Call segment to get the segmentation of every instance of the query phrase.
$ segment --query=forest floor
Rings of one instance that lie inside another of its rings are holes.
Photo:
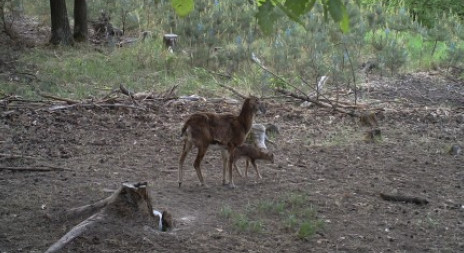
[[[66,252],[464,252],[464,154],[453,155],[448,152],[453,144],[464,146],[464,84],[439,75],[417,73],[400,76],[396,79],[373,78],[363,89],[363,96],[379,103],[372,107],[384,109],[378,125],[383,138],[373,143],[365,141],[365,133],[369,130],[352,117],[322,109],[301,107],[300,102],[290,99],[266,99],[267,113],[256,118],[256,123],[273,123],[281,132],[275,136],[276,146],[268,145],[275,154],[275,163],[258,162],[263,179],[256,181],[253,169],[248,180],[235,176],[236,190],[223,186],[219,150],[210,149],[202,164],[208,188],[200,187],[192,165],[195,151],[188,156],[183,186],[179,188],[177,182],[177,164],[181,146],[180,131],[183,122],[190,113],[199,111],[238,112],[241,103],[193,101],[154,102],[148,111],[123,108],[115,109],[74,107],[60,110],[49,110],[52,104],[2,100],[0,113],[0,252],[42,252],[82,220],[74,219],[57,221],[52,218],[58,211],[93,203],[108,196],[124,182],[148,182],[154,209],[170,211],[177,225],[169,232],[159,232],[146,226],[122,225],[120,230],[105,230],[105,225],[80,236],[65,247]],[[380,193],[410,196],[427,199],[428,205],[387,201],[380,197]],[[58,168],[50,171],[15,171],[10,168]],[[243,171],[243,162],[238,162]]]

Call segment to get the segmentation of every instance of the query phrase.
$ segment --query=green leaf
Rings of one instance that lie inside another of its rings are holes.
[[[349,32],[350,28],[349,16],[345,6],[343,6],[343,14],[342,19],[339,24],[340,24],[340,27],[343,33],[345,33]]]
[[[343,16],[343,12],[344,6],[341,0],[329,0],[328,3],[328,10],[331,16],[335,22],[339,22],[342,20]],[[346,13],[346,8],[345,11]]]
[[[279,16],[275,11],[275,7],[270,0],[268,0],[260,5],[259,7],[258,5],[258,11],[255,16],[262,31],[266,34],[270,34],[273,32],[273,28],[275,23],[279,17]]]
[[[290,15],[288,16],[293,19],[297,19],[302,15],[310,11],[313,7],[316,1],[317,0],[289,0],[285,1],[284,7]]]
[[[350,29],[349,22],[349,16],[347,10],[345,6],[341,0],[328,0],[327,5],[325,6],[330,14],[330,15],[335,22],[338,23],[343,33],[349,32],[349,27]],[[324,15],[327,15],[326,11]]]
[[[172,5],[177,15],[183,17],[187,15],[193,10],[194,6],[194,0],[171,0]]]

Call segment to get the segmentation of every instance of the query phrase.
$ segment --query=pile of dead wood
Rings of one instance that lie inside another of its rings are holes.
[[[75,100],[67,98],[58,97],[53,95],[45,94],[39,94],[43,97],[56,102],[45,109],[49,111],[55,111],[76,108],[124,108],[138,110],[148,110],[150,106],[150,102],[164,102],[179,98],[174,94],[176,93],[177,85],[172,87],[166,91],[159,94],[152,92],[141,92],[135,93],[126,88],[122,83],[119,88],[113,90],[108,94],[101,98],[92,98],[80,100]],[[18,101],[18,98],[13,96],[4,98],[0,101],[6,106],[10,102]]]

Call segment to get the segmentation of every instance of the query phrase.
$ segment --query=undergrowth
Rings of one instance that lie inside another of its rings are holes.
[[[41,93],[52,93],[58,96],[73,98],[101,97],[122,84],[135,91],[149,91],[160,92],[178,84],[178,95],[226,96],[231,94],[216,84],[221,83],[235,88],[245,94],[274,96],[273,87],[296,88],[306,93],[313,92],[313,87],[323,74],[331,76],[327,86],[334,85],[338,87],[352,89],[354,82],[362,82],[363,75],[356,75],[365,63],[374,61],[374,71],[382,75],[396,75],[400,73],[444,67],[461,67],[464,57],[463,26],[460,17],[449,15],[437,20],[434,26],[426,27],[413,20],[405,8],[390,9],[374,4],[363,7],[351,3],[346,6],[350,19],[350,33],[342,34],[337,26],[323,19],[322,8],[318,3],[312,12],[302,18],[299,25],[285,18],[276,23],[276,31],[270,36],[263,36],[256,26],[253,7],[243,0],[236,3],[224,1],[220,2],[196,1],[196,9],[185,19],[173,19],[170,5],[163,2],[106,5],[105,10],[113,17],[116,25],[122,19],[121,14],[140,16],[128,28],[127,34],[136,34],[141,30],[150,30],[152,36],[143,42],[119,48],[102,46],[80,45],[73,47],[39,47],[26,50],[16,62],[16,72],[28,75],[0,76],[0,85],[2,94],[14,94],[29,98],[36,97]],[[174,54],[170,53],[162,47],[162,34],[169,31],[179,35],[179,42]],[[48,15],[45,4],[32,4],[27,1],[25,14],[41,16]],[[285,79],[291,86],[262,69],[250,59],[253,54],[267,68]],[[89,7],[90,18],[95,18],[97,8],[101,2],[97,1]],[[141,11],[147,3],[154,13]]]

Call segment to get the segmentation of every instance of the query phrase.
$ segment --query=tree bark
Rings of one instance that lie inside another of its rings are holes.
[[[86,0],[75,0],[74,3],[74,18],[75,22],[74,27],[74,32],[73,36],[75,40],[75,41],[80,42],[86,41],[88,36],[87,15],[87,5]]]
[[[72,36],[68,18],[66,4],[65,0],[50,0],[51,16],[51,29],[52,33],[50,43],[56,45],[60,44],[67,45],[73,45],[74,41]]]

